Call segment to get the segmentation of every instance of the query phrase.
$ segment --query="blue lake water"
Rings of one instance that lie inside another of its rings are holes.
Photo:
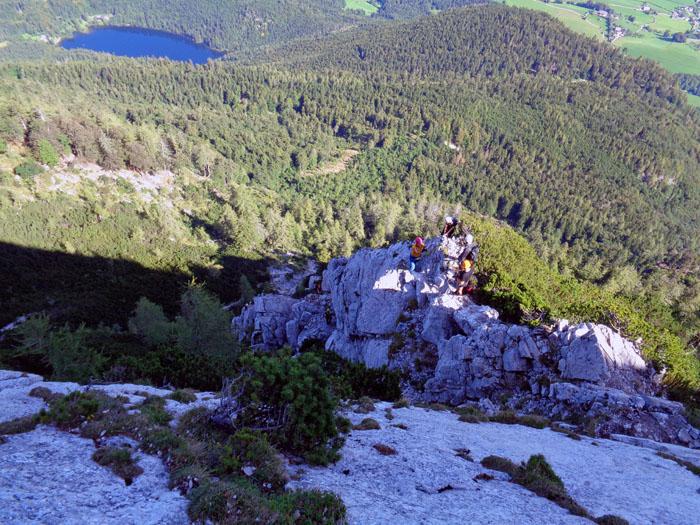
[[[73,38],[64,40],[59,44],[66,49],[73,49],[77,48],[109,53],[116,55],[132,57],[166,57],[174,61],[191,61],[196,64],[205,64],[208,58],[215,59],[223,54],[213,50],[201,44],[197,44],[188,39],[166,32],[139,28],[125,27],[107,27],[105,28],[97,28],[88,33],[74,33]]]

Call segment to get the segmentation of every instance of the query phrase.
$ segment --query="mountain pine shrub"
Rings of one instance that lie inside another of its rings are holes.
[[[344,441],[339,436],[335,411],[338,398],[331,394],[329,378],[322,368],[320,359],[312,353],[303,353],[293,356],[290,349],[286,348],[270,355],[244,354],[241,358],[243,377],[240,387],[239,406],[245,407],[237,414],[236,421],[238,428],[268,429],[271,441],[284,449],[302,455],[310,462],[324,464],[339,459],[338,451]]]

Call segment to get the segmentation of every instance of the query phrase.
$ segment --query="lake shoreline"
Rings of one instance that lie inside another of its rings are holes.
[[[192,37],[157,29],[126,25],[97,25],[88,27],[86,31],[74,31],[71,37],[61,38],[55,45],[67,50],[76,49],[85,49],[97,52],[132,58],[140,58],[149,57],[166,58],[173,61],[189,61],[183,58],[172,58],[171,53],[145,54],[140,47],[138,51],[132,51],[121,49],[116,46],[110,50],[102,49],[97,45],[86,46],[82,45],[65,45],[77,41],[82,38],[104,32],[130,33],[146,39],[158,39],[161,46],[164,41],[176,42],[180,53],[186,48],[196,52],[188,60],[198,64],[205,64],[209,59],[216,60],[227,54],[230,51],[215,49],[204,43],[195,41]]]

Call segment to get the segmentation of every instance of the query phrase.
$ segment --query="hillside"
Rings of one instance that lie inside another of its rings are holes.
[[[271,48],[290,41],[317,37],[347,30],[362,25],[376,26],[387,20],[421,17],[440,10],[472,4],[476,0],[383,0],[372,5],[368,12],[342,0],[271,1],[233,0],[223,3],[218,0],[205,0],[198,2],[196,11],[191,8],[191,3],[183,0],[127,0],[116,3],[108,0],[56,0],[48,3],[40,0],[29,0],[16,4],[5,2],[0,7],[0,60],[13,59],[59,58],[78,57],[94,59],[94,54],[81,51],[68,52],[52,45],[70,36],[73,31],[87,31],[90,27],[109,26],[132,26],[165,31],[188,37],[207,46],[232,53],[264,47]]]
[[[33,214],[63,215],[56,192],[37,192],[32,174],[19,181],[9,176],[29,155],[51,166],[57,154],[71,154],[110,170],[131,169],[138,173],[164,169],[176,174],[174,189],[185,194],[174,209],[188,209],[187,217],[172,211],[182,233],[201,225],[200,235],[221,243],[214,251],[289,250],[319,254],[324,261],[366,244],[375,246],[439,228],[439,206],[461,206],[508,221],[526,235],[555,267],[627,294],[650,288],[687,320],[692,322],[697,297],[695,271],[698,251],[700,128],[682,101],[683,96],[663,70],[648,62],[627,59],[614,49],[573,34],[547,16],[496,6],[484,6],[450,11],[420,21],[389,24],[380,31],[347,32],[313,44],[314,50],[300,43],[287,47],[282,64],[242,67],[222,62],[199,68],[162,61],[114,59],[86,62],[5,65],[0,72],[0,132],[4,145],[3,210],[11,219],[3,240],[40,248],[64,250],[65,231],[56,230],[53,237],[26,235],[22,226]],[[91,203],[81,221],[97,226],[99,211]],[[114,257],[129,250],[105,248],[99,254]],[[358,151],[334,169],[347,150]],[[69,240],[78,254],[91,251]],[[94,197],[76,199],[82,208]],[[680,269],[672,274],[659,267]]]

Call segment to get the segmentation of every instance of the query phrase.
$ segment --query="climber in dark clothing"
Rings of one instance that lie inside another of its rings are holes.
[[[447,216],[445,218],[445,224],[443,228],[442,235],[450,239],[455,233],[458,223],[458,219],[453,217]]]
[[[474,268],[471,259],[468,258],[460,263],[460,270],[456,277],[456,287],[455,294],[458,295],[462,295],[466,292],[467,293],[472,291],[473,287],[470,281],[474,272]]]
[[[329,306],[326,310],[325,315],[326,322],[329,326],[331,324],[332,320],[332,311],[330,307]]]

